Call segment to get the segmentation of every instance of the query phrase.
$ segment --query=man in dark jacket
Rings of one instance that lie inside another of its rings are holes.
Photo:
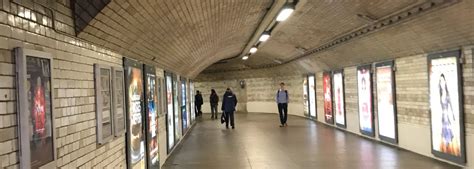
[[[232,127],[233,130],[235,128],[234,121],[234,113],[236,109],[235,108],[237,104],[237,99],[235,95],[230,89],[228,87],[223,97],[222,104],[222,110],[225,114],[226,129],[227,128],[229,128],[229,119]]]
[[[203,99],[201,94],[199,90],[197,90],[195,97],[195,105],[197,110],[196,111],[196,116],[202,115],[201,107],[203,103]]]
[[[217,109],[218,111],[217,105],[218,107],[219,98],[217,94],[214,89],[211,89],[210,101],[211,109],[211,119],[217,119],[218,115],[217,116],[218,112]]]

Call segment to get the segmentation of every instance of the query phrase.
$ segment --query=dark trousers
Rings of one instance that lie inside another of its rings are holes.
[[[217,115],[218,111],[217,110],[217,105],[211,105],[211,118],[216,118],[216,120],[218,116]]]
[[[202,114],[201,107],[201,105],[196,105],[196,110],[197,108],[196,112],[196,116],[198,116]]]
[[[288,111],[287,113],[288,108],[287,110],[288,104],[286,103],[278,103],[278,108],[280,119],[280,121],[283,126],[284,123],[285,125],[287,121]]]
[[[225,115],[226,127],[230,126],[229,125],[229,121],[230,119],[230,123],[233,128],[234,126],[234,112],[224,112],[227,114]]]

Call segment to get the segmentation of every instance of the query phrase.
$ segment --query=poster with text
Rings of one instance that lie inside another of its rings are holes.
[[[187,105],[186,102],[187,97],[186,96],[186,80],[181,80],[181,108],[182,126],[183,134],[185,133],[188,127],[188,122],[187,124],[188,119],[187,115],[186,106]]]
[[[331,74],[328,72],[324,72],[323,75],[323,94],[324,108],[324,112],[325,122],[328,123],[333,124],[334,122],[333,118],[332,91]]]
[[[432,148],[433,154],[439,157],[447,159],[454,162],[465,163],[464,129],[462,101],[462,92],[460,74],[460,66],[458,60],[460,53],[459,51],[454,51],[438,54],[433,54],[429,56],[429,85],[431,118]]]
[[[303,100],[304,110],[304,114],[308,114],[309,113],[308,98],[308,80],[306,76],[303,81]]]
[[[393,62],[388,62],[385,64],[383,64],[376,67],[376,74],[377,108],[378,116],[379,136],[382,140],[387,141],[393,143],[397,143],[397,133],[396,135],[397,130],[395,105],[394,92],[394,81],[393,66],[392,68]]]
[[[313,75],[309,75],[308,78],[308,82],[309,100],[309,104],[310,108],[309,109],[309,113],[310,117],[316,117],[316,103],[315,82],[315,76]]]
[[[120,136],[124,133],[126,129],[126,125],[125,118],[126,117],[125,112],[124,90],[124,77],[123,68],[119,67],[121,68],[113,68],[113,86],[114,111],[114,132],[116,137]]]
[[[147,144],[148,152],[147,150],[148,156],[148,168],[155,168],[159,167],[159,163],[158,140],[158,117],[156,103],[157,99],[156,88],[156,75],[153,73],[146,73],[146,94],[147,114]],[[154,73],[154,69],[153,70]]]
[[[168,151],[172,149],[174,145],[174,121],[173,100],[172,81],[172,76],[170,75],[166,75],[166,80],[165,78],[166,84],[166,91],[167,115],[167,132],[168,142],[167,140],[168,146]]]
[[[54,160],[52,115],[51,70],[50,59],[36,57],[30,56],[26,56],[26,73],[27,79],[26,83],[27,91],[27,102],[23,105],[28,106],[29,124],[29,135],[31,168],[38,168],[51,162]]]
[[[95,83],[96,113],[96,124],[97,144],[104,144],[113,138],[112,118],[113,114],[112,93],[112,84],[111,86],[112,79],[112,75],[111,67],[104,65],[94,64]]]
[[[362,66],[357,69],[358,93],[358,100],[359,120],[359,124],[360,130],[362,134],[370,136],[374,136],[373,112],[372,107],[372,86],[371,71],[370,73],[371,66],[369,65],[367,66]]]
[[[343,73],[340,71],[333,73],[333,80],[334,86],[333,86],[335,112],[335,117],[336,125],[340,127],[345,127],[346,125],[345,112],[344,92],[344,82]]]

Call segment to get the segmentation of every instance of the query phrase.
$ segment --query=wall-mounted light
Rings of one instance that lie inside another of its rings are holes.
[[[285,5],[278,15],[276,19],[276,21],[281,22],[281,21],[285,21],[293,12],[295,8],[294,7],[293,5]]]
[[[249,52],[253,54],[254,53],[256,53],[258,49],[256,48],[258,47],[252,47]]]
[[[264,42],[268,40],[270,37],[270,32],[267,32],[267,31],[263,33],[259,39],[260,42]]]
[[[242,60],[246,60],[250,57],[247,55],[246,55],[242,57]]]

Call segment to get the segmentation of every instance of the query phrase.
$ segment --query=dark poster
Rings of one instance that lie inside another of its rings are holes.
[[[143,78],[142,65],[134,61],[128,59],[124,59],[126,78],[127,107],[128,117],[127,142],[129,163],[129,167],[133,169],[138,168],[145,168],[145,141],[143,119],[142,115],[144,110],[142,102],[144,97],[143,84]]]
[[[30,56],[26,56],[26,71],[27,77],[26,86],[28,90],[27,103],[23,104],[28,106],[29,113],[30,135],[30,150],[31,168],[38,168],[54,160],[53,139],[52,113],[51,76],[51,72],[50,59],[36,57]]]
[[[155,93],[157,92],[156,87],[156,80],[155,69],[152,67],[145,66],[146,86],[145,84],[146,92],[145,97],[146,102],[147,122],[147,154],[148,168],[158,168],[159,166],[158,138],[158,117],[156,104],[158,95]]]
[[[432,54],[428,56],[429,62],[429,73],[430,107],[431,116],[432,152],[435,156],[443,158],[459,163],[465,163],[465,143],[463,114],[462,91],[462,80],[460,74],[460,65],[458,60],[460,55],[460,51],[453,51],[437,54]]]
[[[331,74],[328,72],[324,72],[323,75],[323,88],[324,106],[324,115],[326,123],[334,124],[333,116],[332,97],[332,89]]]

